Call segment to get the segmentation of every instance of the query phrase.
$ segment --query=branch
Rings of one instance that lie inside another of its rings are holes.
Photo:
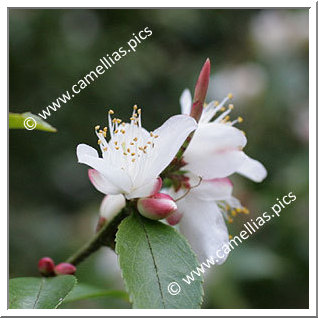
[[[115,247],[115,237],[118,227],[122,220],[130,214],[132,210],[132,205],[128,205],[122,209],[120,213],[115,216],[113,220],[101,227],[101,229],[94,235],[92,239],[83,246],[74,254],[65,261],[72,264],[76,266],[77,265],[84,260],[93,253],[97,251],[102,246],[108,246],[114,249]]]

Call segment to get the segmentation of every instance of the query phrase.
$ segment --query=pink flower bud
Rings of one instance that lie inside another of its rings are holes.
[[[142,198],[138,200],[137,205],[138,211],[144,216],[150,219],[154,220],[158,220],[163,219],[170,215],[172,213],[177,209],[177,206],[175,202],[169,195],[161,193],[159,193],[147,198]]]
[[[38,263],[38,269],[40,273],[44,276],[53,276],[54,274],[54,266],[55,266],[54,262],[51,258],[47,257],[43,257],[45,258],[41,258]]]
[[[71,275],[75,273],[76,271],[76,267],[73,265],[69,263],[61,263],[56,266],[55,266],[54,270],[56,275]]]
[[[167,219],[166,219],[169,224],[173,226],[179,223],[183,215],[179,210],[176,210],[176,211],[172,213],[172,214],[167,217]]]
[[[191,110],[190,116],[194,118],[198,122],[201,116],[203,108],[203,106],[206,96],[209,83],[210,73],[210,61],[211,60],[207,59],[201,70],[198,80],[196,84],[195,89],[193,104]]]

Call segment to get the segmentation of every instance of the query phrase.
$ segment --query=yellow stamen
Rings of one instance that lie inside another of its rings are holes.
[[[99,130],[100,128],[100,126],[98,124],[96,127],[95,125],[95,130]]]
[[[243,122],[243,119],[240,115],[237,119],[239,123]]]
[[[229,93],[228,96],[229,99],[232,99],[233,98],[233,94],[231,93]]]
[[[113,113],[114,115],[114,111],[113,110],[109,110],[109,112],[108,113],[112,115]]]

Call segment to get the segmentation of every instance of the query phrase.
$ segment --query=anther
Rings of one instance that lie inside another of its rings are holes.
[[[98,143],[99,146],[102,142],[99,138]]]
[[[229,93],[228,96],[229,99],[232,99],[233,98],[233,94],[231,93]]]
[[[240,115],[237,119],[237,120],[239,123],[243,122],[243,119]]]
[[[96,128],[95,129],[96,131],[100,129],[100,126],[98,125],[94,127]]]
[[[234,105],[233,104],[229,104],[228,108],[232,110],[233,108],[234,110]]]
[[[113,110],[109,110],[109,112],[107,112],[111,115],[115,113],[114,112]]]
[[[134,105],[133,108],[135,110],[137,110],[138,106],[136,105]]]

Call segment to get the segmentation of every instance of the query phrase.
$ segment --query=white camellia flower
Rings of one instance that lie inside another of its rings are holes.
[[[102,158],[100,158],[97,151],[93,148],[84,144],[77,145],[77,153],[78,161],[88,165],[94,169],[89,169],[89,177],[96,189],[105,194],[110,195],[116,195],[121,194],[127,199],[147,197],[156,193],[161,189],[161,179],[157,177],[170,163],[185,140],[190,133],[197,128],[197,124],[195,120],[187,115],[177,115],[170,118],[160,127],[153,132],[149,132],[142,127],[141,122],[141,111],[135,104],[132,116],[129,123],[125,123],[116,118],[112,119],[111,116],[114,112],[110,110],[108,115],[110,139],[106,141],[107,128],[101,129],[97,125],[95,129],[102,154]]]
[[[184,174],[182,186],[177,189],[170,188],[165,192],[177,200],[178,210],[166,220],[172,225],[179,223],[179,229],[187,238],[200,261],[204,261],[212,256],[220,264],[226,260],[226,254],[222,259],[216,255],[217,250],[229,242],[229,235],[224,218],[232,222],[231,214],[243,212],[247,213],[247,209],[243,208],[238,200],[232,197],[232,183],[227,177],[236,172],[256,182],[261,182],[267,175],[266,169],[261,163],[247,156],[242,150],[247,141],[243,132],[232,125],[243,120],[239,118],[233,121],[229,121],[229,114],[234,107],[230,104],[226,110],[225,103],[231,98],[231,94],[220,103],[211,102],[204,108],[198,126],[190,143],[184,153],[184,165],[181,169],[188,172]],[[192,98],[189,90],[185,90],[180,99],[182,114],[189,114],[192,106]],[[223,112],[211,122],[218,112]]]

